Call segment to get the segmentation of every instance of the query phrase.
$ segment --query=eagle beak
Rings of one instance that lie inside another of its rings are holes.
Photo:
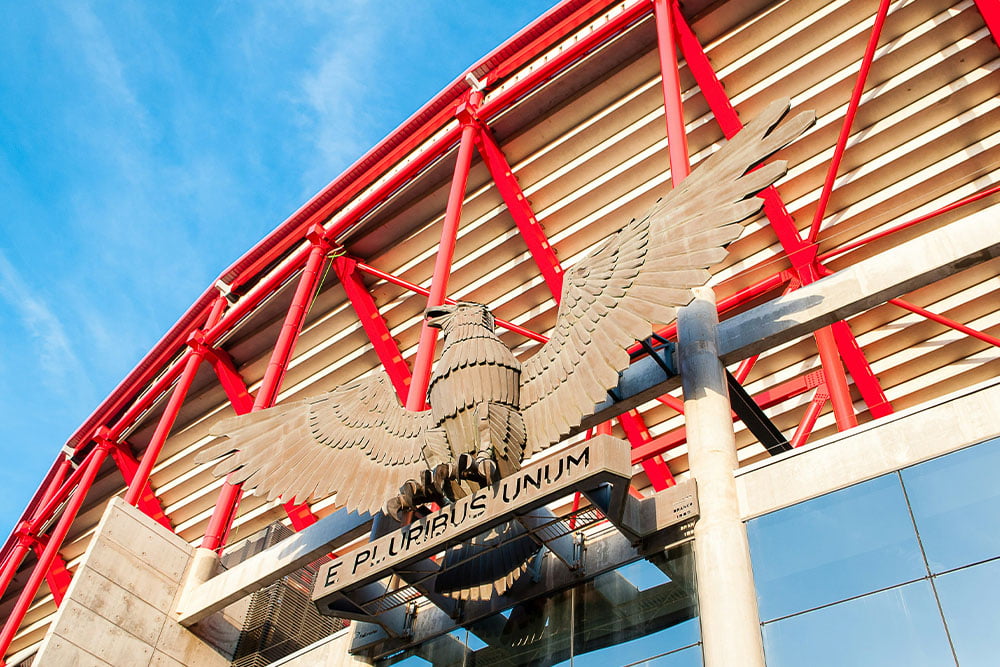
[[[432,306],[426,309],[424,316],[428,326],[439,329],[442,328],[444,321],[448,316],[455,312],[456,308],[454,305],[444,304],[436,306]]]

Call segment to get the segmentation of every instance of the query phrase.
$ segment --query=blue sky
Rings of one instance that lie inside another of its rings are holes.
[[[0,450],[0,532],[5,538],[66,439],[222,270],[474,62],[546,10],[554,0],[503,2],[312,0],[261,2],[67,2],[6,3],[0,35]]]

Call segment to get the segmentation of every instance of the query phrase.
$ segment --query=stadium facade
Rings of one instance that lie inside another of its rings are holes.
[[[693,665],[991,664],[1000,651],[1000,493],[993,481],[1000,466],[1000,111],[1000,4],[997,0],[791,1],[565,0],[477,63],[224,272],[64,445],[0,553],[0,662],[7,665],[620,664]],[[778,155],[790,167],[709,283],[678,319],[632,350],[634,363],[598,414],[548,457],[592,451],[601,471],[582,470],[541,505],[509,510],[541,547],[519,582],[456,601],[419,577],[415,564],[381,570],[378,596],[355,587],[330,603],[322,585],[331,559],[369,552],[387,529],[380,520],[341,511],[334,496],[307,505],[269,501],[216,478],[194,457],[217,440],[208,431],[219,420],[318,394],[383,368],[404,405],[420,409],[436,345],[421,329],[423,310],[448,298],[488,303],[515,355],[531,356],[554,324],[564,270],[666,193],[774,99],[817,112],[817,125]],[[350,623],[318,613],[351,604]]]

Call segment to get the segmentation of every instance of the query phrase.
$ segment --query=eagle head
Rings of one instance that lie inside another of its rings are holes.
[[[457,326],[467,324],[483,326],[491,331],[495,331],[495,320],[492,314],[484,304],[463,301],[452,304],[444,304],[428,307],[425,312],[424,316],[428,326],[440,329],[447,332]]]

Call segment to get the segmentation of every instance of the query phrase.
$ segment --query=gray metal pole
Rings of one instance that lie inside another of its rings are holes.
[[[717,330],[718,320],[714,292],[708,288],[695,289],[695,300],[678,314],[678,357],[683,388],[690,470],[698,485],[700,516],[694,528],[698,600],[703,639],[704,664],[708,667],[764,666],[763,646],[745,526],[740,519],[734,475],[738,463],[724,368],[718,357]]]

